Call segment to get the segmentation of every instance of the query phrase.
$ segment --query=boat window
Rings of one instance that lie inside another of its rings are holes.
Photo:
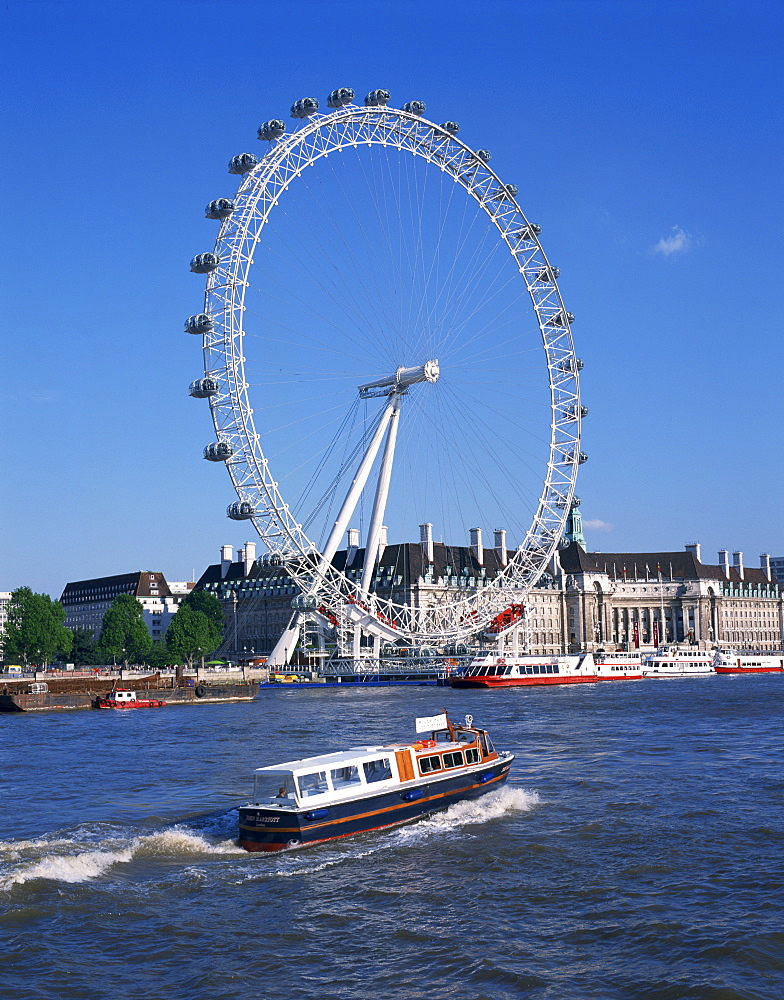
[[[488,753],[493,753],[494,751],[494,747],[491,740],[489,736],[486,737],[486,741],[487,749]]]
[[[473,764],[479,762],[479,752],[476,748],[466,749],[465,755],[467,764]]]
[[[560,668],[558,664],[555,664],[554,667],[554,673],[558,674],[560,672]]]
[[[392,777],[391,765],[389,758],[382,758],[362,763],[366,781],[369,783],[386,780]]]
[[[264,802],[279,805],[290,803],[294,800],[294,781],[292,775],[271,775],[262,773],[254,776],[254,803],[258,804]]]
[[[304,798],[322,794],[330,791],[327,782],[326,772],[317,771],[297,776],[300,797]]]
[[[334,789],[337,790],[356,785],[361,784],[359,769],[357,765],[351,765],[340,768],[331,770],[331,778]]]
[[[452,768],[464,765],[463,753],[459,751],[455,752],[445,753],[443,759],[445,768]]]
[[[424,774],[441,769],[441,757],[437,755],[419,759],[419,765],[420,773]]]

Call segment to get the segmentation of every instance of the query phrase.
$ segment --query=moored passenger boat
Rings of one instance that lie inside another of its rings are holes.
[[[335,839],[401,824],[467,799],[473,799],[500,787],[506,781],[514,755],[494,748],[487,731],[474,726],[472,717],[467,714],[464,725],[454,725],[445,714],[416,720],[416,733],[429,733],[428,739],[377,746],[364,746],[256,769],[253,800],[239,809],[239,845],[251,852],[268,852]]]
[[[600,680],[613,680],[642,679],[642,654],[638,652],[627,651],[615,652],[607,652],[600,650],[593,654],[598,678]]]
[[[784,653],[774,654],[742,653],[735,649],[719,648],[715,652],[713,666],[717,674],[740,674],[784,672]]]
[[[598,677],[592,653],[557,656],[499,656],[495,653],[485,653],[475,657],[463,673],[450,678],[449,685],[458,688],[491,688],[596,682]]]
[[[682,648],[676,645],[663,645],[648,657],[643,660],[642,673],[644,677],[675,677],[714,674],[713,655],[711,651],[688,648]]]

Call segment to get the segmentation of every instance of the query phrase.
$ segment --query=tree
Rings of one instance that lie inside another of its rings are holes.
[[[215,627],[222,633],[225,627],[225,621],[223,609],[221,603],[215,595],[206,591],[191,591],[186,597],[182,603],[187,605],[205,614]]]
[[[104,614],[99,644],[103,657],[120,660],[126,668],[131,660],[142,658],[152,645],[152,641],[144,621],[142,604],[129,594],[119,594]]]
[[[77,627],[72,630],[73,641],[71,653],[72,662],[76,665],[95,665],[101,661],[100,651],[92,630],[82,627]]]
[[[141,658],[142,662],[154,670],[158,671],[166,667],[177,665],[179,661],[178,656],[174,653],[162,642],[153,642],[151,648],[145,652]]]
[[[28,587],[22,587],[12,592],[3,639],[4,656],[21,659],[26,666],[30,661],[45,665],[59,652],[69,653],[72,643],[72,633],[63,625],[66,615],[64,607],[57,601],[53,601],[49,595],[35,593]]]
[[[190,668],[195,659],[201,658],[217,649],[222,639],[222,630],[208,614],[195,607],[186,599],[180,606],[167,631],[166,642],[169,650],[186,661]]]

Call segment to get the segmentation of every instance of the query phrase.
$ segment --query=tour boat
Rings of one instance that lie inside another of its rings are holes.
[[[495,653],[483,653],[474,657],[468,667],[461,673],[450,677],[449,685],[456,688],[490,688],[596,682],[598,677],[592,654],[540,656],[531,655],[511,656],[500,656]]]
[[[630,651],[612,652],[607,652],[600,650],[593,654],[598,678],[600,680],[613,680],[642,679],[642,653]]]
[[[715,651],[713,666],[717,674],[734,674],[784,672],[784,653],[770,655],[749,653],[741,653],[735,649],[724,649],[720,648]]]
[[[136,691],[127,689],[118,688],[109,693],[104,697],[97,698],[96,705],[99,709],[121,709],[154,708],[166,706],[167,702],[162,700],[138,697]]]
[[[269,852],[322,842],[401,824],[466,799],[473,799],[500,787],[507,779],[514,754],[495,750],[486,730],[473,726],[473,718],[467,714],[464,725],[453,724],[446,714],[416,719],[416,733],[429,733],[427,739],[384,745],[364,746],[259,768],[255,772],[253,801],[239,809],[239,845],[250,852]]]
[[[643,660],[642,667],[643,677],[676,677],[711,674],[715,673],[713,665],[713,652],[704,650],[682,648],[676,645],[663,645]]]

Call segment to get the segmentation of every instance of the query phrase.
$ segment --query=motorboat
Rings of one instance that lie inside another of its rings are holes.
[[[147,698],[140,698],[135,690],[117,688],[110,692],[104,697],[96,698],[96,706],[100,709],[127,709],[164,707],[168,702],[162,700]]]
[[[239,845],[250,852],[270,852],[323,842],[402,824],[467,799],[475,799],[504,785],[515,755],[495,749],[487,730],[474,726],[472,716],[466,715],[464,724],[453,724],[447,713],[416,719],[416,731],[422,738],[396,743],[358,747],[258,768],[254,773],[253,800],[239,809]]]

